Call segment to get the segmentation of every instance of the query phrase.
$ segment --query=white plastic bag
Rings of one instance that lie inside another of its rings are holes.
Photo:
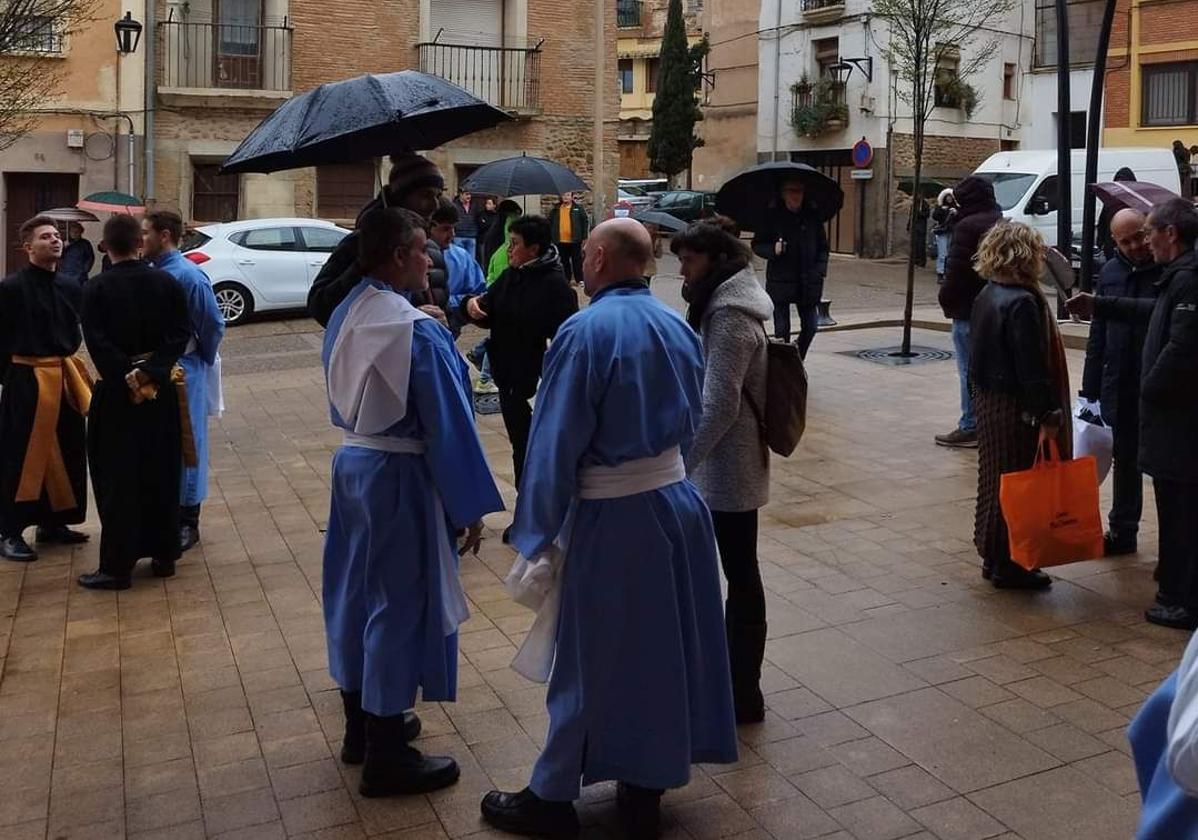
[[[1099,485],[1103,482],[1111,469],[1113,457],[1113,431],[1111,427],[1089,419],[1084,419],[1083,414],[1100,419],[1101,413],[1098,403],[1080,399],[1073,418],[1074,458],[1090,455],[1096,458]]]

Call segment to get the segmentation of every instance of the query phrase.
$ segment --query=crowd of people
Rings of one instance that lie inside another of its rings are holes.
[[[103,247],[112,267],[89,279],[78,274],[87,261],[68,261],[66,274],[59,267],[82,237],[72,228],[72,243],[65,246],[56,221],[40,215],[22,224],[18,232],[29,264],[0,283],[0,558],[29,563],[39,557],[24,535],[34,525],[37,544],[79,544],[89,536],[70,527],[86,520],[88,467],[102,528],[99,569],[79,577],[78,584],[91,589],[129,589],[136,562],[149,557],[155,577],[172,577],[181,554],[198,544],[200,507],[207,494],[208,417],[221,409],[217,351],[225,328],[209,280],[177,251],[184,229],[179,213],[156,209],[140,220],[116,215],[104,225]],[[85,336],[97,379],[77,354]]]

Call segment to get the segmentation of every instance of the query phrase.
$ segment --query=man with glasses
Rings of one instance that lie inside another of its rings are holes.
[[[1116,250],[1111,260],[1104,265],[1097,278],[1096,293],[1101,302],[1092,316],[1080,397],[1097,404],[1102,421],[1114,431],[1113,501],[1104,546],[1107,557],[1137,552],[1137,534],[1142,511],[1142,476],[1138,463],[1141,354],[1163,267],[1153,261],[1144,230],[1146,217],[1138,211],[1124,208],[1111,218],[1110,231]],[[1128,317],[1120,317],[1120,309],[1126,310]]]
[[[1193,511],[1198,508],[1198,377],[1198,257],[1193,249],[1198,238],[1198,212],[1189,201],[1177,198],[1153,208],[1145,228],[1147,243],[1155,261],[1163,266],[1156,302],[1152,304],[1143,347],[1140,393],[1139,461],[1141,469],[1152,477],[1157,506],[1159,535],[1158,591],[1155,604],[1146,611],[1145,618],[1150,623],[1186,630],[1198,629],[1198,520]],[[1092,313],[1142,321],[1148,301],[1104,298],[1081,294],[1069,302],[1068,311],[1083,315]]]

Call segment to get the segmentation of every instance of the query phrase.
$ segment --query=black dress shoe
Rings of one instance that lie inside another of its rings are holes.
[[[199,543],[200,539],[198,528],[184,524],[180,529],[180,548],[181,552],[185,552],[189,550]]]
[[[169,578],[175,576],[176,572],[176,560],[165,560],[153,559],[151,565],[152,572],[153,576],[160,578]]]
[[[1133,537],[1129,539],[1121,537],[1112,531],[1107,531],[1104,535],[1104,556],[1119,556],[1133,554],[1137,553],[1138,548],[1137,544],[1137,540]]]
[[[78,584],[85,588],[97,590],[128,590],[132,585],[130,577],[118,577],[99,571],[82,575],[78,578]]]
[[[29,546],[22,536],[18,535],[0,539],[0,556],[17,562],[31,562],[36,560],[38,556],[35,550]]]
[[[1046,590],[1052,586],[1052,578],[1040,570],[1028,571],[1012,563],[994,571],[991,578],[992,585],[998,589],[1033,590]]]
[[[617,787],[617,802],[621,825],[628,840],[656,840],[660,835],[660,800],[664,791],[644,788],[620,782]]]
[[[1167,627],[1192,631],[1198,628],[1198,613],[1183,606],[1169,606],[1157,603],[1145,612],[1145,620],[1150,623]]]
[[[40,543],[68,545],[86,543],[91,537],[87,534],[73,530],[64,525],[41,527],[36,528],[36,541]]]
[[[555,838],[569,838],[577,836],[580,830],[577,814],[572,802],[554,802],[541,799],[527,787],[518,793],[490,792],[485,796],[481,804],[481,811],[484,821],[503,831],[529,836]]]

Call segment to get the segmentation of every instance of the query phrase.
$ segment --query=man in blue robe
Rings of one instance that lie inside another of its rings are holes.
[[[477,551],[484,514],[503,509],[475,428],[468,371],[447,329],[407,299],[428,289],[425,222],[409,210],[390,208],[370,211],[360,222],[359,262],[364,277],[335,309],[327,327],[322,354],[333,424],[344,431],[344,442],[333,458],[331,502],[323,564],[323,596],[330,674],[341,690],[347,718],[342,757],[348,763],[364,760],[360,790],[367,797],[428,792],[455,783],[460,772],[453,759],[424,756],[408,743],[403,712],[414,705],[418,688],[426,702],[456,699],[457,627],[468,615],[459,577],[453,533],[469,528],[466,546]]]
[[[180,490],[180,550],[187,551],[199,542],[199,522],[201,505],[207,495],[209,438],[208,421],[210,402],[217,384],[213,379],[213,368],[225,327],[209,278],[177,249],[183,234],[182,218],[178,212],[166,208],[148,212],[143,220],[143,256],[156,267],[172,275],[183,286],[191,322],[191,340],[178,362],[185,374],[190,433],[195,453],[195,466],[186,466],[183,471]],[[186,452],[188,431],[184,429],[184,448]]]
[[[518,598],[520,567],[552,568],[549,592],[515,665],[524,674],[542,678],[553,661],[548,691],[549,733],[528,787],[518,793],[489,792],[482,804],[483,817],[496,828],[528,835],[568,836],[579,831],[573,804],[581,785],[617,779],[621,819],[630,838],[657,837],[661,793],[687,784],[692,762],[728,763],[737,760],[736,735],[716,550],[710,514],[696,488],[686,478],[682,459],[692,444],[701,409],[703,362],[699,340],[681,317],[651,296],[643,277],[652,246],[642,225],[632,219],[614,219],[595,228],[585,246],[584,287],[593,302],[561,326],[546,358],[511,540],[522,556],[508,581]]]

